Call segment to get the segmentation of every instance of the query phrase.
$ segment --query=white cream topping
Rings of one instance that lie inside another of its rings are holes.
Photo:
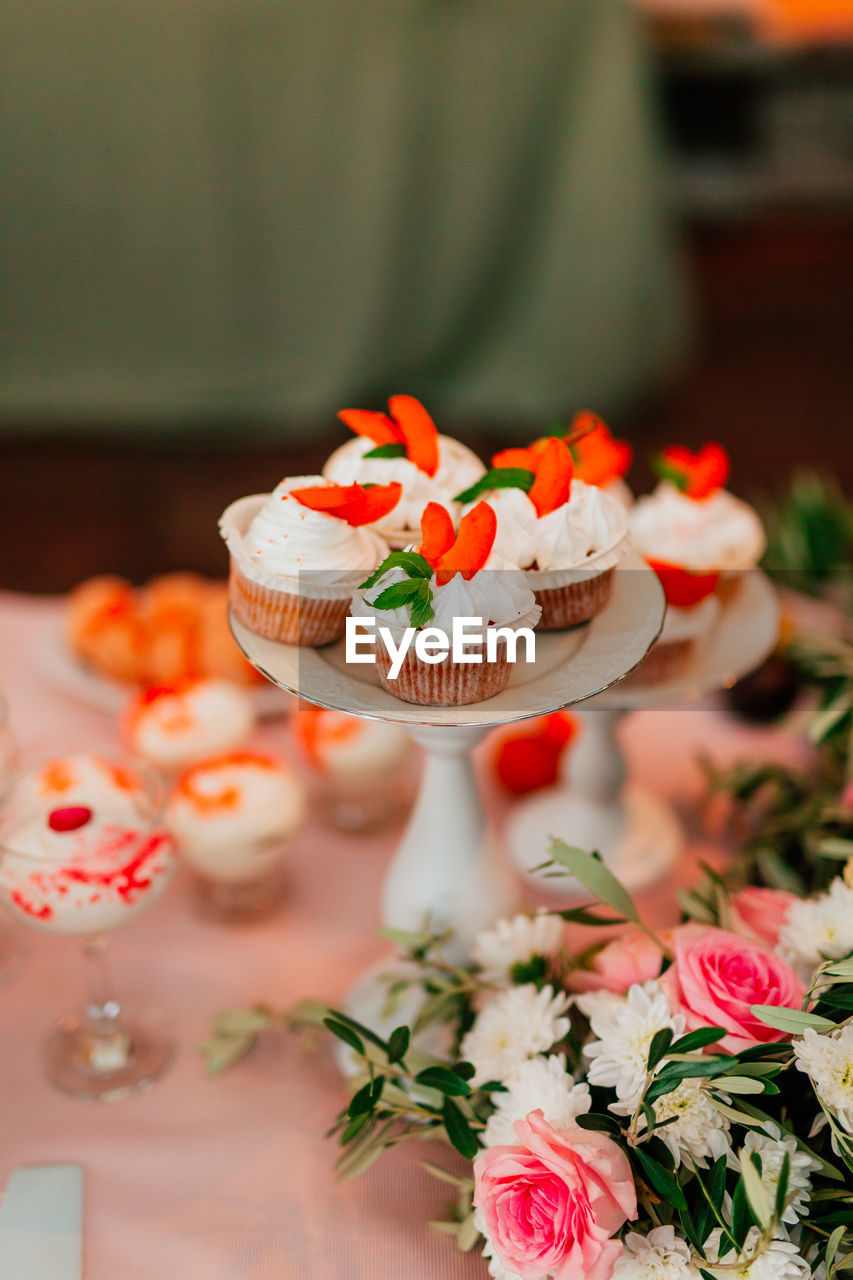
[[[303,820],[305,809],[304,789],[292,770],[282,762],[265,763],[248,759],[230,760],[226,758],[200,765],[175,789],[167,807],[166,821],[183,854],[199,871],[214,878],[232,881],[248,879],[260,874],[280,858],[283,844]]]
[[[331,455],[322,473],[335,483],[387,484],[398,480],[404,487],[399,504],[385,517],[371,527],[381,534],[401,530],[420,531],[421,516],[429,501],[436,501],[447,507],[455,523],[460,513],[460,506],[453,501],[454,496],[474,484],[486,472],[483,463],[473,452],[460,442],[450,437],[438,435],[438,465],[435,475],[431,477],[406,458],[367,459],[363,456],[377,446],[371,441],[359,436],[349,440]]]
[[[707,499],[697,500],[689,498],[668,481],[662,481],[652,494],[639,499],[630,514],[632,540],[637,550],[647,558],[661,560],[695,570],[746,570],[757,566],[765,547],[765,535],[760,521],[754,509],[725,490],[718,490]]]
[[[251,523],[243,539],[244,551],[259,568],[268,573],[294,576],[303,570],[372,570],[379,561],[376,541],[365,528],[351,526],[344,520],[325,512],[311,510],[290,494],[291,490],[326,485],[329,477],[316,476],[288,477],[278,485]],[[355,481],[334,481],[338,483],[351,483]]]
[[[439,628],[451,635],[455,617],[477,617],[483,619],[483,624],[510,625],[517,622],[533,627],[541,611],[522,571],[493,552],[484,566],[468,581],[458,572],[443,586],[436,585],[435,574],[431,579],[433,616],[426,625]],[[401,606],[391,610],[376,608],[374,603],[379,594],[392,584],[406,580],[407,576],[402,569],[390,569],[368,592],[355,594],[351,608],[352,616],[374,616],[379,624],[400,631],[412,625],[409,608]]]
[[[117,926],[136,913],[166,886],[174,865],[173,844],[163,830],[152,829],[151,801],[143,786],[123,785],[113,779],[109,762],[77,752],[51,762],[50,770],[38,770],[23,776],[7,797],[0,839],[11,853],[0,861],[0,885],[26,924],[59,933],[94,934]],[[48,821],[53,810],[89,808],[90,816],[74,829],[54,830]],[[118,770],[116,777],[132,782],[131,772]],[[69,785],[56,786],[65,777]]]
[[[223,680],[204,679],[185,689],[162,695],[136,711],[128,728],[131,744],[140,756],[163,769],[179,768],[211,755],[233,749],[242,743],[254,725],[255,711],[251,695],[243,688]]]
[[[510,562],[527,569],[534,564],[542,570],[578,568],[592,555],[612,549],[625,537],[628,527],[627,515],[619,501],[602,489],[575,478],[572,482],[569,502],[540,518],[527,494],[519,489],[502,489],[486,495],[486,500],[495,510],[498,522],[495,550]]]
[[[389,722],[366,720],[355,721],[354,731],[338,737],[331,736],[318,738],[315,749],[323,768],[340,781],[354,782],[383,776],[396,769],[411,751],[411,742],[401,728]]]

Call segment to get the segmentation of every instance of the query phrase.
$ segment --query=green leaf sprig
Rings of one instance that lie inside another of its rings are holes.
[[[472,502],[492,491],[504,488],[518,488],[526,493],[530,491],[535,479],[534,473],[524,468],[493,468],[485,473],[476,483],[455,496],[455,501],[464,504]]]
[[[387,459],[403,457],[407,457],[406,447],[403,443],[394,442],[380,445],[379,445],[370,450],[363,455],[363,459]]]
[[[377,609],[392,610],[400,607],[409,608],[412,625],[417,628],[424,627],[434,616],[430,583],[434,569],[425,558],[416,551],[393,551],[361,585],[362,591],[377,584],[386,573],[396,568],[409,575],[404,580],[390,585],[381,592],[372,603]]]

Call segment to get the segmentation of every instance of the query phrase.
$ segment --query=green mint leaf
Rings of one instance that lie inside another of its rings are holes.
[[[390,458],[407,457],[405,444],[393,442],[377,446],[365,453],[362,458],[369,459],[378,458],[383,459]]]
[[[380,593],[373,602],[373,607],[384,610],[391,610],[407,604],[419,595],[421,580],[409,578],[401,582],[391,584]]]
[[[685,473],[670,463],[659,454],[652,462],[652,469],[659,479],[670,481],[679,491],[684,492],[688,488],[689,480]]]
[[[411,602],[411,608],[410,613],[412,625],[417,628],[422,628],[434,617],[431,588],[427,582],[420,580],[419,585],[420,590]]]
[[[422,578],[428,580],[433,576],[433,568],[425,558],[416,551],[393,551],[366,580],[360,584],[360,589],[366,589],[376,584],[384,574],[395,568],[402,568],[410,578]]]
[[[528,493],[535,479],[533,472],[523,468],[493,468],[485,473],[476,483],[457,495],[454,500],[464,504],[470,503],[488,492],[503,488],[518,488]]]

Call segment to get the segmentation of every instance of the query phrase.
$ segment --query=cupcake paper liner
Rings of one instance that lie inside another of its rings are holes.
[[[486,700],[501,692],[508,683],[511,673],[506,644],[502,642],[498,647],[498,656],[494,662],[484,661],[478,664],[455,663],[449,655],[439,664],[425,663],[410,647],[395,680],[390,678],[391,657],[383,642],[376,646],[376,667],[379,678],[386,691],[403,701],[420,705],[443,706],[463,705]]]

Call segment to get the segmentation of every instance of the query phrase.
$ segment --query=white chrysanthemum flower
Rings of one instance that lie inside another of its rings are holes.
[[[489,1274],[496,1280],[522,1280],[518,1273],[508,1270],[494,1253],[493,1246],[486,1229],[485,1219],[481,1210],[475,1209],[474,1222],[477,1229],[483,1237],[484,1241],[483,1248],[483,1257],[487,1261]],[[547,1276],[543,1275],[536,1280],[548,1280]]]
[[[562,992],[556,994],[549,985],[538,991],[533,983],[509,988],[492,997],[483,1007],[461,1044],[462,1057],[474,1064],[475,1072],[472,1082],[476,1085],[492,1080],[504,1081],[526,1060],[546,1051],[567,1035],[570,1025],[569,1018],[565,1016],[569,998]]]
[[[685,1032],[685,1018],[681,1015],[673,1015],[667,994],[657,981],[633,985],[624,997],[607,992],[590,993],[576,997],[576,1005],[589,1019],[595,1039],[585,1046],[583,1052],[590,1061],[588,1077],[590,1084],[614,1089],[618,1099],[636,1105],[646,1081],[649,1049],[654,1035],[663,1028],[670,1028],[676,1038]]]
[[[544,909],[532,915],[524,914],[498,920],[492,928],[476,935],[471,954],[472,960],[479,966],[486,981],[500,983],[511,982],[513,967],[528,964],[536,957],[549,957],[559,949],[562,941],[564,926],[559,916],[547,913]]]
[[[798,1147],[796,1140],[790,1136],[783,1136],[781,1130],[773,1122],[767,1122],[764,1133],[749,1129],[742,1148],[748,1156],[756,1152],[760,1158],[762,1167],[761,1178],[771,1205],[775,1203],[779,1180],[786,1154],[789,1158],[789,1177],[786,1204],[782,1217],[784,1223],[793,1226],[807,1211],[811,1193],[811,1180],[809,1175],[820,1168],[819,1162]]]
[[[843,959],[853,952],[853,887],[848,886],[842,878],[836,878],[827,892],[814,898],[799,900],[791,905],[784,926],[780,932],[777,951],[807,982],[824,959]]]
[[[714,1106],[706,1080],[692,1077],[681,1081],[676,1089],[655,1100],[652,1107],[659,1128],[655,1128],[655,1135],[669,1147],[677,1166],[685,1160],[702,1168],[721,1157],[730,1155],[730,1121]],[[610,1104],[609,1109],[617,1115],[631,1115],[636,1107],[630,1100]],[[639,1125],[640,1133],[646,1129],[645,1119],[641,1117]]]
[[[704,1247],[709,1260],[702,1267],[720,1280],[807,1280],[811,1275],[811,1268],[794,1244],[788,1240],[774,1240],[761,1252],[753,1257],[760,1238],[759,1230],[753,1226],[748,1235],[740,1257],[746,1260],[738,1264],[738,1255],[733,1248],[721,1256],[719,1252],[722,1236],[721,1228],[714,1229]]]
[[[616,1264],[612,1280],[700,1280],[700,1274],[693,1262],[690,1249],[686,1242],[677,1236],[672,1225],[653,1229],[646,1237],[632,1231],[624,1239],[624,1252]]]
[[[571,1075],[567,1072],[564,1059],[556,1055],[529,1059],[516,1068],[504,1081],[507,1092],[495,1094],[496,1111],[488,1120],[483,1137],[486,1146],[515,1145],[518,1140],[513,1124],[518,1120],[525,1119],[532,1111],[541,1110],[547,1123],[557,1130],[563,1129],[574,1122],[577,1116],[588,1112],[592,1106],[589,1086],[585,1083],[576,1083]]]
[[[809,1075],[819,1100],[837,1115],[840,1123],[847,1132],[853,1134],[853,1025],[847,1025],[827,1035],[819,1035],[812,1027],[805,1030],[802,1039],[792,1042],[797,1068]]]

